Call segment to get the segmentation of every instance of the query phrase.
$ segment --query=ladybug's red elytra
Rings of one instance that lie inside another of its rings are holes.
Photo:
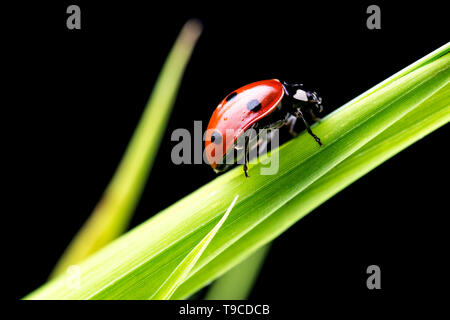
[[[254,82],[246,85],[232,92],[224,98],[214,111],[209,122],[205,138],[205,149],[213,152],[206,152],[207,159],[212,168],[217,172],[225,171],[232,165],[223,161],[228,153],[240,148],[244,148],[244,173],[248,178],[248,154],[251,147],[249,140],[246,136],[243,147],[238,144],[238,138],[251,128],[278,128],[287,125],[290,133],[295,137],[294,126],[297,119],[302,119],[308,133],[321,145],[321,141],[311,130],[303,114],[307,111],[313,119],[317,119],[314,112],[322,112],[322,99],[313,91],[306,91],[302,84],[297,83],[281,82],[275,79]],[[230,137],[228,132],[233,132]]]

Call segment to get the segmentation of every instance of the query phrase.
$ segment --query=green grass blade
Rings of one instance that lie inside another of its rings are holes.
[[[184,71],[201,31],[201,26],[198,21],[189,20],[181,31],[162,69],[142,116],[123,157],[112,179],[100,201],[87,221],[74,238],[56,266],[52,274],[54,276],[64,271],[70,266],[78,263],[120,235],[126,228],[139,199],[150,171],[168,121]]]
[[[185,298],[220,276],[246,258],[253,252],[276,237],[305,215],[346,186],[426,134],[450,121],[449,93],[450,63],[449,44],[435,51],[430,60],[406,68],[389,80],[349,102],[314,126],[315,133],[320,136],[324,144],[321,148],[305,133],[283,145],[274,152],[279,152],[279,171],[276,175],[266,176],[259,175],[259,169],[265,165],[261,163],[250,165],[250,179],[245,179],[241,167],[224,174],[158,214],[96,253],[80,264],[82,281],[79,291],[66,287],[67,276],[62,276],[44,285],[26,298],[35,299],[146,299],[154,294],[183,260],[214,226],[237,193],[240,197],[229,216],[183,282],[174,293],[171,299]]]
[[[210,280],[219,276],[229,268],[239,263],[255,250],[279,235],[283,231],[331,197],[359,178],[402,150],[450,121],[450,86],[449,83],[430,97],[429,103],[424,103],[397,123],[386,130],[372,141],[345,160],[290,201],[257,226],[257,227],[237,241],[210,262],[204,265],[198,265],[191,275],[173,296],[174,300],[184,298],[206,285]],[[266,232],[272,235],[269,239],[262,239],[258,236],[258,232]]]
[[[243,300],[247,299],[259,274],[260,270],[270,248],[270,243],[254,251],[250,256],[227,272],[212,284],[210,289],[209,289],[205,298],[207,300]]]
[[[214,227],[199,243],[186,257],[176,268],[151,298],[151,299],[156,300],[167,300],[172,296],[174,292],[185,279],[200,257],[206,248],[214,237],[229,215],[238,198],[238,194],[228,208],[226,212],[220,220]]]

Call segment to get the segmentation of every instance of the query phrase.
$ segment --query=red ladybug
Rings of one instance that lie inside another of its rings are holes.
[[[246,85],[229,94],[217,107],[211,117],[205,137],[205,146],[207,159],[213,169],[217,172],[224,171],[236,162],[236,157],[233,163],[226,163],[225,159],[229,153],[235,150],[244,148],[244,174],[248,177],[247,170],[248,156],[250,147],[250,140],[246,135],[244,145],[239,145],[239,140],[248,129],[277,128],[287,125],[291,134],[295,136],[294,127],[297,118],[301,118],[308,132],[321,146],[321,141],[311,130],[303,114],[307,111],[315,121],[314,111],[322,112],[321,98],[317,96],[316,92],[304,90],[303,84],[282,82],[276,79],[258,81]]]

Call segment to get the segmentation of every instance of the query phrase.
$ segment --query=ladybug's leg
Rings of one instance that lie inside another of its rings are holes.
[[[245,140],[244,149],[245,147],[244,153],[245,151],[244,158],[244,163],[243,167],[246,178],[248,178],[249,177],[247,171],[248,171],[249,155],[249,139],[248,135],[245,136]]]
[[[312,131],[309,125],[304,117],[302,112],[301,112],[300,108],[296,108],[298,109],[294,112],[294,114],[297,118],[301,118],[305,125],[307,132],[315,139],[317,143],[321,146],[322,144],[320,140]]]
[[[318,122],[321,121],[321,118],[316,116],[314,113],[313,109],[311,108],[309,108],[308,111],[311,117],[314,122]]]
[[[298,118],[292,115],[291,116],[290,115],[286,121],[286,123],[289,129],[289,133],[294,137],[297,136],[298,133],[294,131],[294,129],[297,119]]]

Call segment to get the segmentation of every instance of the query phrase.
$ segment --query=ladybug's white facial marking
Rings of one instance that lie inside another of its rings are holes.
[[[307,102],[308,100],[306,92],[300,89],[298,89],[293,97],[297,100],[298,100],[302,101]]]

